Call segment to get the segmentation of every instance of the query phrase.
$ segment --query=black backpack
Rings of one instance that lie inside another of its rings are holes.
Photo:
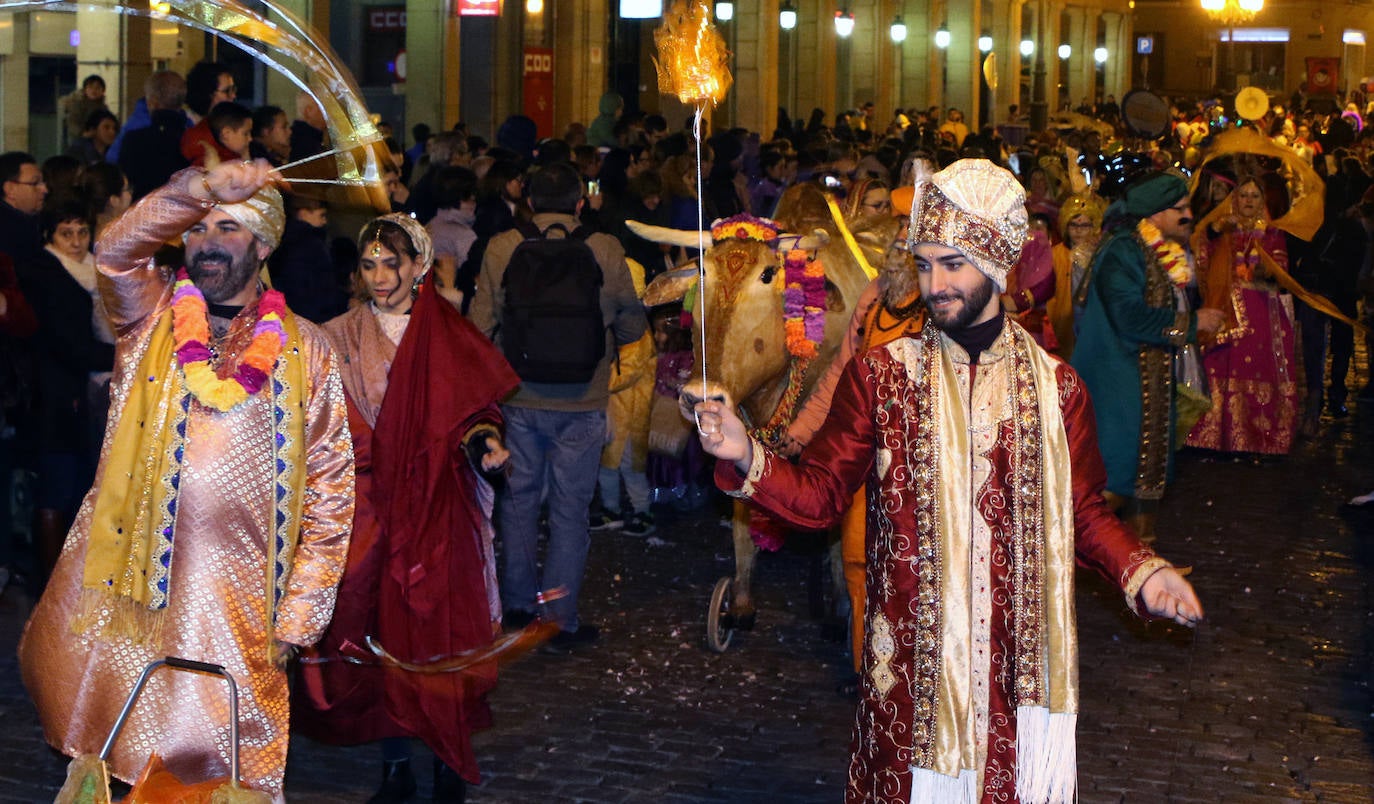
[[[504,302],[499,336],[506,358],[521,379],[532,383],[589,383],[606,352],[606,329],[601,308],[602,270],[586,241],[587,233],[582,226],[570,233],[560,224],[553,224],[542,233],[529,221],[517,221],[516,229],[526,238],[515,248],[502,279]],[[555,228],[565,231],[565,238],[548,238],[546,233]]]

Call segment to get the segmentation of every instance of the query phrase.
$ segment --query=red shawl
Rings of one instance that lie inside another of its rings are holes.
[[[490,644],[494,634],[486,591],[479,531],[483,514],[477,503],[474,472],[463,449],[463,439],[475,426],[501,424],[497,402],[513,391],[519,380],[490,341],[425,283],[390,371],[387,393],[372,433],[350,398],[350,421],[359,463],[358,504],[348,564],[331,628],[303,667],[297,694],[297,724],[304,733],[327,742],[352,744],[394,735],[421,738],[443,761],[469,781],[479,781],[470,733],[491,723],[484,696],[495,684],[495,666],[458,673],[426,675],[379,669],[363,645],[364,636],[373,636],[389,653],[403,661],[424,663]],[[363,659],[367,666],[338,661],[344,655]]]

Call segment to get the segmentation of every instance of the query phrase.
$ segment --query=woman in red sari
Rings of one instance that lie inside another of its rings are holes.
[[[1187,445],[1225,452],[1284,455],[1289,451],[1298,425],[1298,396],[1291,306],[1281,298],[1275,276],[1288,265],[1286,233],[1275,225],[1267,206],[1265,189],[1259,177],[1241,175],[1229,197],[1201,223],[1193,237],[1193,249],[1199,263],[1199,287],[1204,306],[1225,310],[1228,319],[1211,344],[1203,344],[1203,356],[1213,405],[1194,426],[1187,439]]]
[[[499,627],[500,607],[495,578],[490,518],[493,495],[482,474],[498,471],[510,456],[502,445],[498,403],[519,381],[498,350],[425,280],[433,261],[433,247],[423,227],[406,215],[394,214],[374,219],[360,232],[358,283],[367,301],[324,325],[340,357],[358,472],[356,513],[348,563],[331,626],[315,650],[303,658],[292,725],[310,737],[339,745],[382,740],[384,781],[373,802],[406,801],[417,787],[410,765],[410,738],[422,739],[436,755],[434,801],[463,801],[466,781],[479,781],[470,733],[491,724],[485,697],[495,684],[494,663],[455,673],[421,674],[383,667],[365,645],[369,638],[401,662],[425,664],[489,646]]]

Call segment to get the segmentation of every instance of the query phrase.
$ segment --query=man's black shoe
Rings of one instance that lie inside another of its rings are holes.
[[[574,631],[561,631],[553,637],[543,646],[542,651],[549,653],[564,654],[569,653],[579,648],[596,642],[599,637],[599,630],[598,626],[583,624]]]
[[[536,614],[525,610],[512,609],[503,612],[502,623],[504,629],[513,631],[523,629],[536,619]]]

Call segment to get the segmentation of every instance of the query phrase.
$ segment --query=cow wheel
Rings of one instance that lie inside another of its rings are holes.
[[[733,582],[731,577],[727,576],[719,579],[714,587],[707,615],[706,642],[709,649],[717,653],[725,652],[731,641],[734,631],[731,613]]]

